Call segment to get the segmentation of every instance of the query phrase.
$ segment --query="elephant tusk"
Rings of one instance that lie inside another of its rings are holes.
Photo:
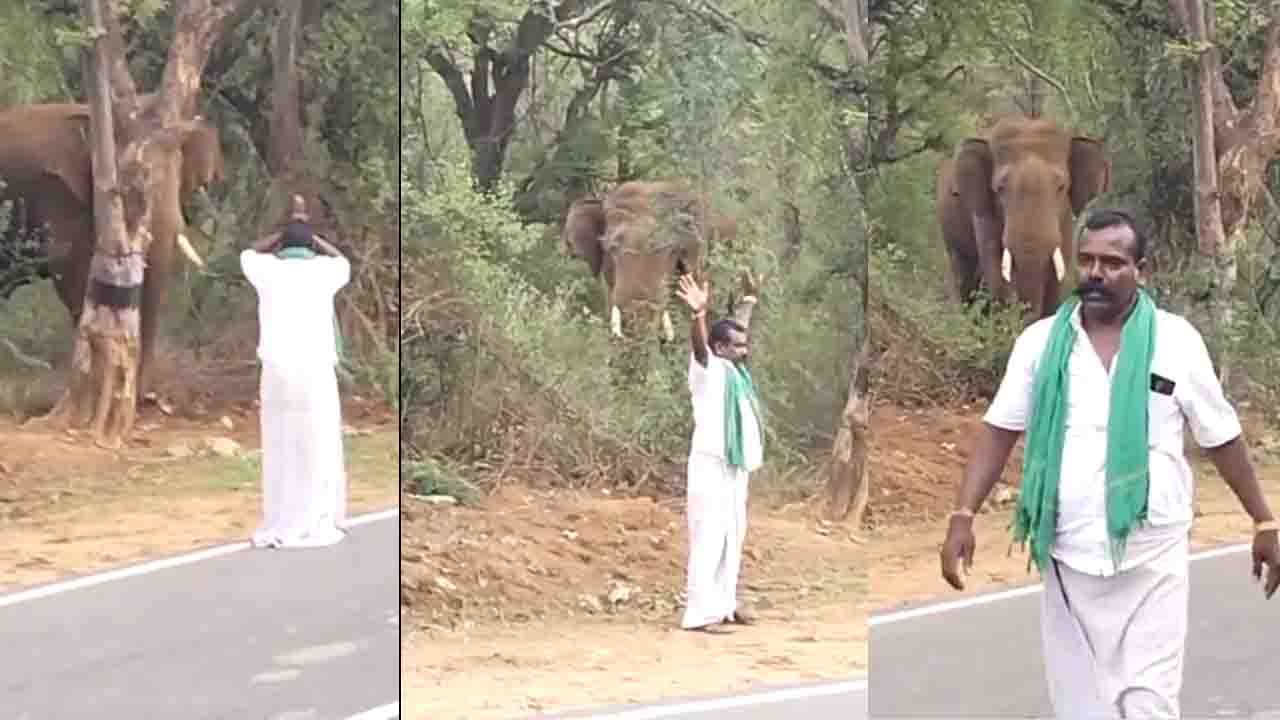
[[[618,338],[622,338],[621,317],[620,311],[617,306],[611,306],[611,322],[610,320],[611,333]]]
[[[667,342],[672,342],[674,339],[674,331],[671,319],[668,311],[663,310],[661,319],[664,338]]]
[[[182,233],[178,233],[177,238],[177,244],[182,253],[195,265],[203,269],[205,265],[203,261],[190,243],[187,237]]]
[[[1065,275],[1065,262],[1060,248],[1054,248],[1053,261],[1057,278],[1060,283]],[[1002,254],[1002,261],[1001,265],[1002,275],[1006,282],[1011,282],[1011,274],[1012,260],[1011,255],[1006,248]]]

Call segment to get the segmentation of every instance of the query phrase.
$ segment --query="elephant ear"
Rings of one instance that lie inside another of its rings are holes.
[[[1102,142],[1092,138],[1078,136],[1072,138],[1069,162],[1070,168],[1070,197],[1073,213],[1078,215],[1093,198],[1108,191],[1110,187],[1111,164],[1106,155],[1106,149]]]
[[[90,117],[87,107],[82,111],[74,111],[67,116],[70,129],[69,145],[64,152],[48,155],[45,172],[55,177],[64,184],[68,191],[86,208],[91,208],[93,204],[92,149],[89,138],[90,128]]]
[[[225,179],[225,167],[218,132],[215,126],[200,122],[183,143],[180,197],[185,200],[201,188],[213,182],[220,182]]]
[[[993,161],[991,150],[987,141],[977,138],[968,138],[962,142],[955,155],[954,168],[956,182],[951,192],[963,197],[965,206],[968,211],[990,216],[995,214],[995,199],[992,187]]]
[[[593,277],[601,272],[604,258],[603,238],[605,230],[605,212],[602,202],[596,199],[584,199],[573,202],[567,214],[562,235],[567,246],[571,248],[573,253],[587,261]]]

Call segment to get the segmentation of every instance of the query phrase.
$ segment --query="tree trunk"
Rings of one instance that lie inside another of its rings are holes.
[[[866,318],[869,308],[869,278],[863,276],[858,297],[862,309],[863,325],[862,338],[858,348],[851,354],[850,375],[845,406],[837,423],[827,487],[829,517],[834,521],[850,520],[856,525],[861,523],[869,497],[869,485],[866,478],[870,411],[869,382],[871,359],[869,325]],[[857,36],[865,38],[866,13],[851,0],[846,5],[846,24],[859,29]],[[857,139],[850,136],[846,150],[851,157],[865,153],[865,148],[859,149]],[[865,65],[865,61],[859,62],[865,50],[849,45],[849,56],[855,65]],[[860,209],[857,214],[865,226],[865,215]],[[858,196],[856,182],[851,182],[853,193]],[[855,33],[849,33],[846,40],[851,43]],[[866,232],[858,236],[866,238]]]
[[[1234,245],[1225,232],[1219,191],[1218,164],[1215,157],[1215,130],[1212,82],[1218,70],[1217,59],[1213,53],[1202,51],[1194,69],[1190,70],[1193,107],[1193,169],[1195,181],[1194,205],[1199,253],[1212,276],[1212,285],[1204,319],[1208,326],[1230,328],[1233,319],[1231,297],[1236,280]],[[1194,42],[1204,44],[1213,42],[1213,8],[1201,0],[1185,0],[1189,34]],[[1229,352],[1219,352],[1218,369],[1223,384],[1229,383],[1231,360]],[[1245,223],[1238,223],[1236,228],[1243,229]]]
[[[273,80],[269,121],[270,139],[267,161],[268,169],[273,177],[289,176],[304,163],[304,150],[300,82],[296,64],[302,15],[302,0],[278,0],[279,14],[272,40]]]
[[[828,510],[832,520],[840,521],[850,517],[855,524],[860,523],[867,507],[869,492],[866,476],[870,407],[869,395],[870,351],[869,335],[865,333],[860,348],[852,355],[847,400],[837,426],[828,482]]]
[[[175,11],[175,30],[158,93],[140,96],[128,71],[120,22],[104,0],[84,0],[83,10],[95,32],[91,57],[84,58],[85,83],[91,108],[90,138],[93,156],[95,248],[73,352],[71,378],[66,392],[49,416],[75,426],[90,422],[97,444],[117,448],[132,429],[136,417],[138,380],[149,350],[140,344],[144,332],[153,344],[169,268],[164,266],[182,223],[179,201],[179,149],[193,129],[200,79],[215,43],[229,27],[246,16],[264,0],[185,0]],[[152,251],[153,240],[164,245]],[[153,275],[144,274],[150,262]]]
[[[70,387],[55,411],[78,426],[90,421],[96,442],[107,447],[118,447],[121,438],[131,430],[136,413],[136,387],[140,332],[139,300],[143,277],[147,235],[143,232],[125,234],[123,201],[118,189],[111,87],[103,0],[85,0],[84,13],[96,36],[83,61],[84,80],[91,110],[90,143],[92,148],[94,221],[96,238],[86,298],[74,347]]]

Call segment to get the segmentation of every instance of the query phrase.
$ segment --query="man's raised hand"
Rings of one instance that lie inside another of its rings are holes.
[[[680,277],[679,282],[680,287],[677,294],[690,308],[693,313],[697,314],[706,310],[709,298],[709,280],[704,280],[702,287],[699,287],[691,275],[686,274]]]

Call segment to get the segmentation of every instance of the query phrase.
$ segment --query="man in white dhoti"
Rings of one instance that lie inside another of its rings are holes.
[[[699,288],[690,276],[681,277],[679,295],[692,309],[691,354],[688,376],[695,422],[687,468],[687,517],[689,540],[686,607],[681,622],[683,629],[717,633],[726,632],[721,623],[750,624],[754,618],[738,607],[737,588],[747,521],[748,474],[761,466],[763,456],[759,402],[745,362],[750,352],[746,325],[728,318],[717,321],[708,333],[706,322],[709,294],[708,285]],[[748,305],[755,302],[754,296],[742,299]]]
[[[1253,574],[1259,581],[1268,565],[1264,593],[1269,599],[1280,584],[1280,552],[1276,522],[1251,467],[1237,415],[1225,397],[1200,333],[1184,318],[1158,308],[1138,283],[1145,265],[1146,240],[1127,213],[1111,210],[1091,213],[1078,246],[1079,286],[1054,316],[1031,324],[1017,339],[1000,386],[980,428],[940,553],[942,574],[951,587],[964,589],[959,567],[970,568],[974,551],[973,518],[998,478],[1020,433],[1027,431],[1022,482],[1014,526],[1014,541],[1026,543],[1043,579],[1042,642],[1050,697],[1058,718],[1179,718],[1188,607],[1189,533],[1193,518],[1194,481],[1182,448],[1184,421],[1254,521]]]
[[[310,229],[303,199],[294,195],[291,219],[282,231],[263,238],[241,254],[241,267],[258,294],[259,341],[257,351],[261,363],[260,406],[263,518],[251,541],[257,547],[312,547],[332,545],[344,539],[346,485],[340,403],[335,369],[337,358],[333,303],[335,293],[349,282],[350,264],[331,244]]]

